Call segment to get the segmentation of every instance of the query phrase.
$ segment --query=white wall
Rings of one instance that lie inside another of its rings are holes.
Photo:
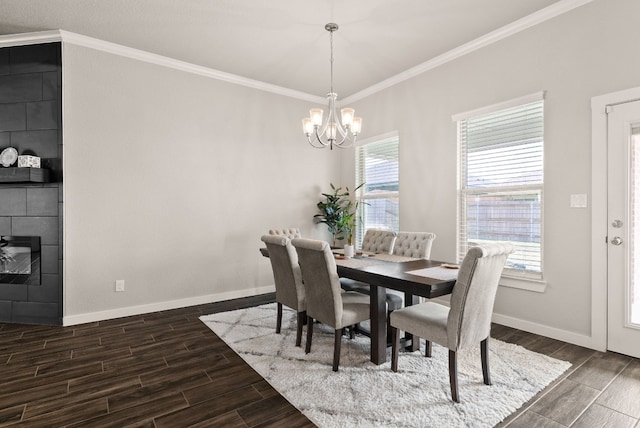
[[[273,282],[269,263],[258,255],[259,236],[271,227],[298,226],[310,237],[326,237],[323,228],[311,223],[318,197],[331,181],[353,186],[353,151],[316,151],[301,142],[298,119],[308,111],[308,103],[84,48],[65,43],[63,55],[64,78],[65,220],[65,322],[71,323],[255,293],[268,289]],[[545,118],[545,278],[549,283],[544,293],[500,287],[496,303],[497,318],[505,323],[588,346],[591,332],[590,209],[569,208],[569,195],[576,193],[590,194],[591,152],[590,100],[594,96],[640,85],[640,57],[636,54],[640,31],[634,18],[640,15],[638,0],[596,0],[591,3],[352,104],[365,121],[362,139],[397,130],[400,137],[401,177],[401,229],[434,231],[438,236],[431,253],[435,259],[454,260],[456,236],[456,134],[451,115],[542,90],[546,91]],[[113,280],[126,279],[126,292],[113,293]]]
[[[591,311],[591,282],[590,273],[591,239],[590,209],[569,208],[570,194],[590,194],[591,176],[591,97],[640,85],[640,58],[638,54],[640,3],[636,0],[597,0],[588,4],[353,104],[364,120],[362,139],[397,129],[400,139],[401,230],[431,231],[437,234],[432,253],[433,259],[456,260],[456,128],[451,119],[452,115],[540,91],[546,91],[545,116],[544,269],[548,285],[544,293],[501,287],[498,293],[495,310],[499,321],[584,345],[590,345]],[[352,154],[347,152],[342,174],[344,183],[353,183]]]
[[[311,221],[320,192],[339,176],[339,152],[314,150],[304,141],[299,119],[308,113],[309,103],[67,43],[63,45],[64,195],[64,323],[69,324],[271,291],[273,279],[269,262],[259,255],[260,236],[272,227],[299,226],[307,237],[328,238],[322,228]],[[125,279],[125,293],[114,293],[114,280]]]

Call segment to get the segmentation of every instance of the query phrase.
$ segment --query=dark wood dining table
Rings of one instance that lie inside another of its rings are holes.
[[[413,271],[441,266],[444,262],[383,254],[367,254],[357,255],[352,258],[345,258],[336,253],[336,265],[339,276],[370,284],[371,361],[375,364],[379,365],[386,362],[387,341],[386,302],[386,288],[393,289],[404,293],[405,306],[419,303],[419,298],[424,297],[429,299],[450,294],[455,284],[455,279],[440,279],[409,273]],[[419,345],[416,341],[412,341],[411,335],[407,334],[404,341],[414,350],[418,349]],[[260,248],[262,255],[268,258],[268,249]]]
[[[451,293],[455,284],[455,279],[439,279],[413,274],[408,272],[429,268],[437,267],[446,263],[432,260],[416,259],[406,262],[407,258],[388,255],[375,255],[366,257],[357,256],[352,259],[337,258],[336,263],[339,276],[370,284],[371,326],[371,361],[375,364],[383,364],[386,360],[387,343],[386,302],[386,288],[404,292],[405,306],[419,303],[419,297],[432,298],[446,295]],[[411,349],[418,349],[419,344],[415,340],[411,344]],[[411,336],[407,335],[404,339],[411,340]]]

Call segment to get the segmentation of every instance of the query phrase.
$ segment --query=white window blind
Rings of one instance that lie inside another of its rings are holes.
[[[399,165],[398,161],[399,141],[398,136],[394,136],[356,147],[356,184],[366,183],[356,193],[356,198],[359,203],[359,213],[356,231],[356,247],[360,248],[366,230],[374,228],[398,231],[399,225]]]
[[[517,248],[507,261],[504,274],[542,279],[542,221],[543,185],[544,102],[540,93],[539,99],[522,104],[492,111],[485,110],[476,115],[471,114],[458,120],[459,164],[459,212],[458,257],[461,261],[471,246],[489,242],[510,241]]]

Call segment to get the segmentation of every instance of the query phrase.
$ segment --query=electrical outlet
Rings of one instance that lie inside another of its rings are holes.
[[[125,281],[123,280],[116,280],[115,283],[115,291],[118,292],[124,292],[125,290]]]

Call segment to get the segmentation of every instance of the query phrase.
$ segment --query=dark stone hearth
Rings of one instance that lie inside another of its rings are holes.
[[[41,254],[38,285],[0,283],[0,322],[55,324],[62,324],[62,267],[63,261],[62,240],[63,208],[62,185],[62,123],[61,118],[62,96],[61,43],[45,44],[0,48],[0,151],[9,146],[15,148],[19,155],[30,154],[41,157],[41,167],[49,169],[50,183],[16,182],[0,183],[0,235],[29,236],[39,236]]]

